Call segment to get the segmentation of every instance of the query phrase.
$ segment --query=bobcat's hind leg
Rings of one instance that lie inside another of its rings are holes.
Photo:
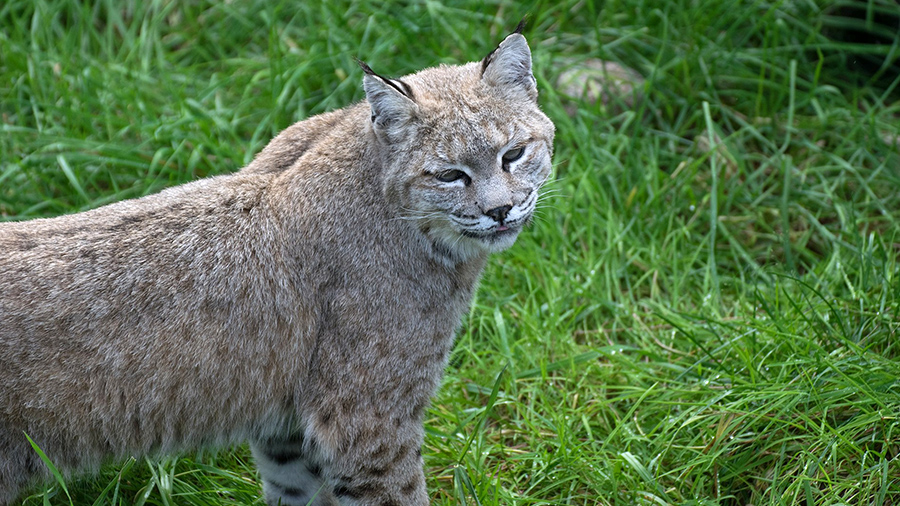
[[[263,490],[266,504],[270,506],[337,506],[338,502],[334,497],[330,486],[322,479],[320,466],[315,460],[315,456],[304,453],[302,437],[296,436],[291,438],[281,439],[273,439],[252,443],[251,449],[263,482]]]
[[[19,504],[16,500],[21,498],[22,493],[39,484],[41,479],[46,478],[49,474],[46,467],[27,441],[23,433],[9,430],[2,426],[4,422],[0,421],[0,506]]]

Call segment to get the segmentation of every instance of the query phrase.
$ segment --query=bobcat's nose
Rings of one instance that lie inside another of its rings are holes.
[[[504,205],[488,210],[483,213],[492,218],[499,223],[502,223],[506,218],[508,213],[512,207],[511,205]]]

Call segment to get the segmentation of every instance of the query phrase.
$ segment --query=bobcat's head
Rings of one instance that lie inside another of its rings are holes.
[[[501,251],[511,246],[534,212],[539,190],[550,175],[554,125],[538,108],[536,81],[532,74],[531,53],[525,38],[520,33],[513,33],[482,61],[458,66],[440,66],[398,79],[382,78],[362,63],[365,73],[364,86],[371,109],[372,130],[385,166],[384,190],[389,202],[396,207],[400,219],[408,220],[425,233],[432,243],[435,254],[453,263],[487,252]]]

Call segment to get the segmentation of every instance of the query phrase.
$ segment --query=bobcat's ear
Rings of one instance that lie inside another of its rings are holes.
[[[537,99],[537,92],[536,81],[532,72],[532,62],[530,49],[524,36],[520,33],[524,25],[524,19],[515,32],[505,38],[496,49],[486,56],[482,62],[482,78],[491,85],[525,92],[532,99]]]
[[[371,108],[371,120],[377,132],[387,134],[389,137],[414,118],[418,107],[411,88],[401,80],[385,78],[377,74],[364,62],[356,61],[365,73],[363,84],[367,100]]]

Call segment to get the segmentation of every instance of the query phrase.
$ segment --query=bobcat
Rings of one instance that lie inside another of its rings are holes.
[[[530,50],[519,28],[482,61],[427,69],[400,79],[383,78],[361,63],[366,101],[295,124],[281,133],[246,167],[234,174],[209,178],[73,215],[0,225],[0,505],[9,505],[31,484],[49,474],[24,435],[30,436],[65,474],[95,471],[102,463],[132,455],[157,455],[250,440],[268,505],[428,505],[421,452],[423,412],[440,381],[455,332],[470,303],[488,254],[510,247],[533,213],[540,189],[550,175],[554,126],[539,108]]]

